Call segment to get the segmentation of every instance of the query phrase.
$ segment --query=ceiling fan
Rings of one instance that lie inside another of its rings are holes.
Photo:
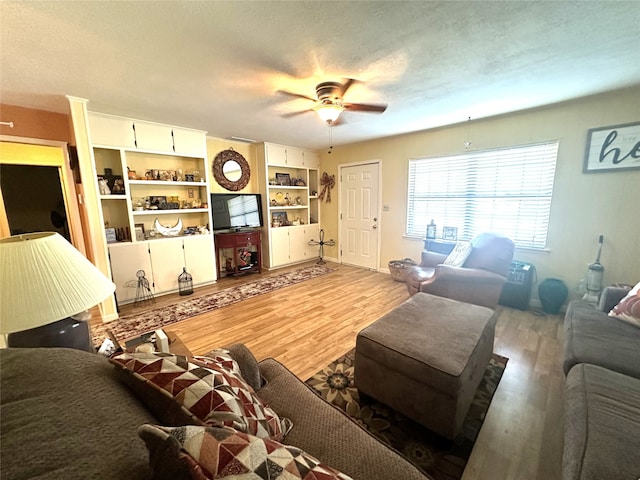
[[[336,124],[339,116],[344,111],[357,111],[373,113],[382,113],[387,109],[387,104],[369,104],[349,103],[342,100],[347,91],[357,80],[348,78],[342,83],[334,81],[330,81],[319,83],[316,87],[316,98],[301,94],[279,90],[279,92],[293,97],[306,99],[316,103],[311,109],[285,114],[284,116],[288,117],[312,111],[316,112],[324,122],[331,126]]]

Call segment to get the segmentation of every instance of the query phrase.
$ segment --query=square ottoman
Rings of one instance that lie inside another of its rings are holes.
[[[355,358],[355,382],[358,390],[385,404],[442,436],[453,439],[459,432],[476,391],[492,355],[496,319],[494,311],[488,308],[461,302],[420,292],[357,334]]]

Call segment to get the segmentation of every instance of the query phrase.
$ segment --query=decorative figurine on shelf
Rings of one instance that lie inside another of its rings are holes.
[[[114,184],[114,186],[112,192],[114,194],[124,194],[125,192],[124,183],[123,179],[115,179]]]
[[[159,233],[164,236],[175,236],[179,234],[183,229],[183,224],[181,219],[179,219],[175,226],[170,227],[166,227],[161,225],[158,219],[156,217],[154,224],[154,229]]]
[[[108,184],[107,180],[101,177],[98,177],[99,191],[100,195],[107,195],[111,194],[111,191],[108,185]]]

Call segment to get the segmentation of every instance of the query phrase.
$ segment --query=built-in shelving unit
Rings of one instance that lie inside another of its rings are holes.
[[[317,249],[308,245],[309,240],[318,239],[320,210],[318,195],[319,181],[317,153],[309,150],[269,143],[263,143],[258,148],[258,161],[259,179],[265,215],[265,225],[262,236],[263,254],[263,263],[268,268],[274,268],[311,259],[317,256]]]
[[[206,177],[208,169],[205,132],[89,112],[89,129],[95,163],[96,182],[106,179],[112,193],[100,195],[102,219],[105,226],[111,265],[118,303],[124,303],[135,300],[137,270],[144,270],[155,295],[178,290],[177,277],[185,267],[192,275],[194,285],[213,283],[216,277],[213,237],[208,230],[212,222],[209,204],[210,192]],[[171,235],[163,235],[172,229]]]

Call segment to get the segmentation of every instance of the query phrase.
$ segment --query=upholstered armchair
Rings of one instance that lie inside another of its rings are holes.
[[[419,291],[460,301],[484,306],[495,309],[503,286],[507,278],[514,252],[514,243],[506,237],[490,233],[482,233],[471,241],[471,251],[461,267],[443,264],[449,255],[423,250],[420,265],[408,269],[406,282],[409,293],[413,295]]]

